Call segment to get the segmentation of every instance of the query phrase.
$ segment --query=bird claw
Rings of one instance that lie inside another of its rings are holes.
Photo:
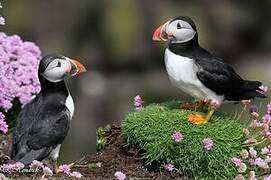
[[[197,114],[190,114],[188,117],[188,121],[192,123],[193,124],[203,124],[207,123],[205,116]]]

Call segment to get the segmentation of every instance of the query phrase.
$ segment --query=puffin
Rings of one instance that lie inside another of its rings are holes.
[[[27,104],[23,107],[18,116],[17,119],[13,134],[11,159],[17,162],[20,162],[27,166],[29,166],[33,160],[41,161],[46,163],[53,162],[55,168],[57,167],[56,162],[58,158],[61,145],[67,135],[74,112],[74,103],[69,90],[66,85],[64,80],[67,75],[74,76],[86,71],[85,67],[78,61],[69,58],[59,54],[51,54],[43,57],[39,63],[38,72],[38,76],[41,88],[40,92]]]
[[[167,72],[169,79],[173,85],[196,99],[195,110],[200,110],[206,105],[208,105],[208,111],[206,116],[195,113],[189,114],[188,119],[192,124],[203,124],[207,123],[215,112],[223,102],[230,101],[237,102],[250,100],[256,97],[263,98],[267,97],[261,91],[262,82],[245,80],[239,75],[236,72],[230,65],[226,63],[220,58],[207,51],[199,45],[197,28],[193,20],[186,16],[179,16],[168,21],[157,28],[154,32],[152,37],[153,41],[165,41],[169,43],[165,51],[164,59]]]

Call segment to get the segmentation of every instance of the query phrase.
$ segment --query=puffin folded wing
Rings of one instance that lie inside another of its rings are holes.
[[[48,157],[53,149],[58,145],[61,144],[66,136],[69,129],[69,111],[64,105],[60,108],[56,108],[52,111],[59,111],[56,113],[54,112],[53,115],[46,114],[38,117],[37,121],[33,125],[29,133],[23,135],[20,140],[16,145],[17,152],[13,159],[20,162],[24,163],[25,165],[29,165],[33,160],[37,160],[41,161]]]

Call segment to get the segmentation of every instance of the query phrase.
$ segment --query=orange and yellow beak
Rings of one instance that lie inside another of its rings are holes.
[[[68,73],[72,76],[74,76],[87,71],[85,67],[78,61],[77,60],[69,59],[71,66],[71,67],[68,71],[67,69],[67,73]]]
[[[160,26],[155,30],[153,34],[153,38],[151,38],[155,41],[167,41],[168,39],[168,33],[166,31],[166,26],[168,25],[169,21]]]

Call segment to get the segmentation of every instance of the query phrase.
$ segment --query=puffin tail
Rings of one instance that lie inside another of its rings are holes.
[[[262,83],[258,81],[250,81],[246,80],[243,85],[242,88],[241,88],[244,94],[243,94],[244,96],[250,98],[248,99],[252,99],[256,97],[262,98],[266,98],[265,92],[262,92],[264,91],[260,88],[262,85]]]

